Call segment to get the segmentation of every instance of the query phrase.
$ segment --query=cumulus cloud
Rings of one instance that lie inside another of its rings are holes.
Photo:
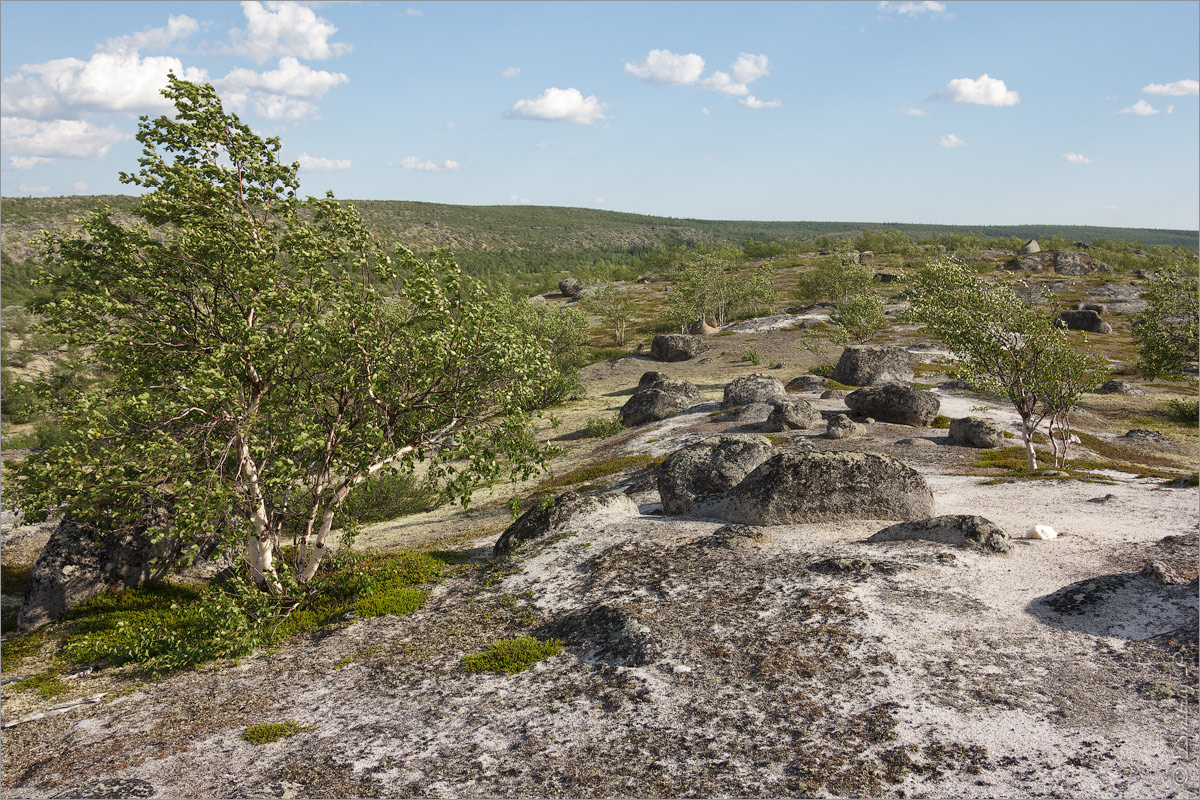
[[[914,16],[925,14],[943,14],[947,11],[945,4],[934,0],[924,0],[920,2],[891,2],[887,0],[882,0],[878,4],[878,9],[882,11]]]
[[[1019,94],[1015,91],[1008,90],[1003,80],[997,79],[984,74],[977,79],[963,78],[951,80],[945,87],[934,94],[931,98],[949,102],[974,104],[992,106],[1011,106],[1019,103]]]
[[[27,171],[41,165],[47,165],[56,163],[56,159],[51,157],[33,156],[12,156],[9,158],[8,169],[19,171]]]
[[[72,191],[78,194],[81,194],[89,190],[89,186],[86,182],[82,181],[77,181],[71,184]]]
[[[1149,94],[1175,96],[1196,95],[1200,95],[1200,82],[1190,79],[1186,79],[1166,84],[1151,83],[1144,87],[1141,91]]]
[[[508,67],[502,71],[501,75],[506,78],[511,78],[519,76],[521,69],[520,67]]]
[[[259,2],[255,0],[247,0],[241,4],[248,25],[243,29],[235,28],[228,31],[232,52],[242,55],[258,65],[273,59],[291,56],[315,60],[325,60],[352,51],[352,46],[346,43],[333,43],[328,40],[338,29],[304,4],[289,2]]]
[[[293,56],[279,59],[277,70],[258,72],[244,68],[236,68],[218,81],[219,88],[237,93],[258,90],[274,94],[315,99],[320,99],[331,89],[350,80],[346,74],[313,69],[303,64]]]
[[[693,53],[682,55],[666,50],[655,49],[650,51],[646,59],[641,62],[625,62],[625,70],[648,82],[663,85],[685,85],[695,83],[703,72],[705,63],[703,57]]]
[[[781,101],[777,99],[769,101],[764,101],[760,100],[753,95],[750,95],[738,101],[741,104],[752,109],[767,109],[776,108],[782,105]]]
[[[348,159],[332,159],[321,157],[311,155],[307,153],[303,153],[296,159],[301,169],[316,171],[319,170],[343,170],[350,169],[352,165],[352,161]]]
[[[608,107],[594,95],[584,97],[580,91],[574,88],[562,89],[551,87],[535,98],[518,100],[511,109],[505,112],[505,117],[554,121],[564,121],[579,124],[590,125],[604,118],[604,112]]]
[[[598,197],[594,199],[593,203],[597,205],[601,205],[605,204],[605,199],[601,197]]]
[[[1088,164],[1093,163],[1093,159],[1087,157],[1081,154],[1072,152],[1062,154],[1061,158],[1071,164]]]
[[[710,109],[706,107],[701,107],[701,110],[702,114],[706,115],[710,115]]]
[[[0,140],[5,150],[21,155],[55,158],[59,157],[100,159],[105,157],[113,145],[133,138],[131,134],[110,125],[102,127],[80,120],[62,120],[42,121],[17,117],[2,117],[0,121]]]
[[[749,84],[760,78],[770,74],[769,61],[766,55],[760,54],[756,55],[745,53],[741,53],[734,63],[731,70],[734,80],[743,84]]]
[[[530,198],[526,198],[520,197],[513,193],[510,197],[510,201],[515,203],[524,204],[528,204],[532,202]]]
[[[168,23],[165,27],[152,28],[136,33],[113,38],[107,41],[103,47],[104,52],[124,52],[144,50],[161,50],[178,39],[186,38],[199,30],[200,26],[197,21],[185,15],[173,15],[168,18]]]
[[[954,134],[952,133],[941,136],[938,141],[939,146],[946,148],[955,148],[965,146],[966,142],[962,140]]]
[[[409,7],[405,9],[405,14],[408,16],[422,16],[423,12],[420,8]]]
[[[1168,105],[1166,111],[1167,114],[1173,114],[1175,109],[1175,105]]]
[[[924,117],[928,116],[928,112],[913,106],[909,106],[904,108],[898,109],[899,112],[906,115],[916,117]]]
[[[48,194],[51,190],[50,186],[42,185],[31,185],[22,183],[18,187],[19,192],[23,194]]]
[[[1123,108],[1116,113],[1121,114],[1130,114],[1140,116],[1148,116],[1160,113],[1156,108],[1143,99],[1139,99],[1134,105]]]
[[[400,165],[403,169],[411,171],[442,172],[457,171],[462,168],[460,163],[452,160],[445,160],[440,163],[429,160],[422,160],[415,156],[408,156],[401,161]]]

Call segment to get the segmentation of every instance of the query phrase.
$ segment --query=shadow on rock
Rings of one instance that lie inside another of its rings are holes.
[[[1167,633],[1183,626],[1196,627],[1198,614],[1196,582],[1184,585],[1159,583],[1142,573],[1129,572],[1104,575],[1073,583],[1047,595],[1035,599],[1026,606],[1026,611],[1048,625],[1092,635],[1141,640]]]

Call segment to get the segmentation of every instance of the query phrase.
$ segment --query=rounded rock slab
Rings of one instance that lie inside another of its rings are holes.
[[[893,381],[904,381],[911,380],[915,374],[909,362],[908,354],[902,348],[891,346],[852,346],[844,349],[831,376],[833,381],[850,386],[868,386]]]
[[[850,393],[845,399],[846,406],[859,416],[873,418],[879,421],[921,427],[930,426],[940,410],[940,400],[936,394],[915,388],[907,384],[898,382],[863,388]]]
[[[706,498],[728,491],[776,452],[770,442],[761,436],[729,434],[713,437],[678,450],[666,459],[658,470],[658,489],[663,502],[663,513],[667,515],[689,514]]]
[[[722,408],[727,408],[755,403],[774,403],[786,401],[787,397],[785,387],[779,379],[759,374],[752,374],[739,377],[728,383],[725,388],[722,403]]]

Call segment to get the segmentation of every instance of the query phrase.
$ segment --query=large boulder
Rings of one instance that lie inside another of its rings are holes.
[[[707,347],[699,337],[682,334],[661,334],[654,337],[651,348],[651,356],[659,361],[670,362],[689,360],[706,351]]]
[[[804,400],[795,400],[776,403],[761,429],[765,432],[779,432],[795,430],[802,430],[816,427],[822,420],[820,413]]]
[[[986,418],[974,416],[970,416],[952,420],[949,428],[949,441],[954,444],[977,448],[992,448],[1002,446],[1005,440],[1003,427],[992,420]]]
[[[932,493],[921,475],[902,462],[888,456],[856,452],[793,453],[785,452],[774,456],[760,465],[729,491],[703,499],[695,508],[698,513],[732,522],[753,525],[768,525],[860,519],[912,520],[928,517],[932,510]]]
[[[713,335],[720,330],[715,321],[710,318],[706,318],[694,322],[688,326],[688,333],[692,335],[700,335],[702,336]]]
[[[752,403],[742,406],[735,406],[721,414],[717,419],[722,422],[732,422],[746,424],[758,424],[765,423],[775,409],[774,405],[767,403]]]
[[[673,515],[689,514],[708,497],[726,492],[735,486],[752,471],[775,453],[774,447],[764,438],[751,435],[720,435],[680,449],[665,460],[658,470],[658,489],[663,502],[664,514]]]
[[[493,558],[508,556],[519,544],[572,528],[600,524],[614,518],[637,516],[638,507],[624,492],[613,492],[596,495],[582,495],[571,490],[556,497],[551,505],[544,507],[540,504],[536,504],[517,519],[500,535],[493,548]]]
[[[795,392],[821,391],[829,386],[829,379],[814,375],[802,375],[787,383],[785,387],[786,391]]]
[[[1098,272],[1106,272],[1111,271],[1111,267],[1104,262],[1094,259],[1089,255],[1081,252],[1067,250],[1055,251],[1054,260],[1054,269],[1056,273],[1067,275],[1080,275]]]
[[[863,426],[853,421],[850,417],[845,414],[840,413],[834,415],[828,420],[826,434],[830,439],[841,439],[850,438],[862,435],[864,431]]]
[[[178,546],[163,537],[155,543],[146,528],[122,533],[103,533],[64,519],[56,528],[37,559],[17,619],[18,630],[28,631],[60,618],[71,608],[104,591],[136,586],[148,581],[161,579],[166,575],[179,550]]]
[[[658,382],[667,380],[670,377],[665,373],[658,371],[647,371],[643,373],[638,382],[637,389],[641,390],[651,388]]]
[[[1117,394],[1138,396],[1142,396],[1148,394],[1145,390],[1138,386],[1129,382],[1117,379],[1112,379],[1097,387],[1093,392],[1097,394]]]
[[[1041,252],[1041,247],[1037,241],[1031,239],[1019,248],[1017,252],[1022,255],[1033,254]]]
[[[695,404],[699,399],[699,393],[694,384],[685,380],[662,379],[651,384],[650,388],[635,392],[620,410],[620,417],[623,425],[631,427],[665,419]]]
[[[561,280],[558,285],[561,293],[568,297],[573,297],[579,293],[583,288],[583,282],[576,278],[569,277]]]
[[[1101,334],[1112,334],[1112,327],[1101,319],[1100,314],[1093,310],[1062,311],[1057,318],[1057,322],[1060,326],[1073,330],[1079,330]]]
[[[786,391],[783,384],[779,379],[759,374],[753,374],[738,377],[726,385],[721,406],[725,408],[753,403],[772,403],[787,401]]]
[[[901,348],[890,346],[853,346],[845,348],[831,376],[833,381],[852,386],[868,386],[893,381],[906,381],[914,378],[914,372],[910,365],[906,352]]]
[[[1008,535],[991,521],[977,515],[947,515],[900,523],[884,528],[870,537],[867,542],[880,542],[917,539],[964,547],[986,553],[1008,555],[1012,550],[1012,544]]]
[[[937,395],[931,392],[917,389],[907,384],[898,382],[863,388],[850,393],[845,399],[846,406],[861,417],[871,417],[879,421],[922,427],[930,425],[937,415],[940,408],[940,400]]]

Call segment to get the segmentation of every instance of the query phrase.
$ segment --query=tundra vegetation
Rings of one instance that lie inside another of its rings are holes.
[[[1152,379],[1164,374],[1179,374],[1184,366],[1196,358],[1200,343],[1198,328],[1200,324],[1200,289],[1196,267],[1176,261],[1148,279],[1145,294],[1148,309],[1133,323],[1132,332],[1140,353],[1139,366],[1145,375]]]
[[[667,317],[671,322],[685,332],[689,325],[711,318],[719,325],[725,325],[736,313],[769,307],[774,301],[773,268],[768,264],[751,269],[748,275],[742,273],[733,262],[715,255],[702,255],[685,263],[674,276],[674,290],[668,301]]]

